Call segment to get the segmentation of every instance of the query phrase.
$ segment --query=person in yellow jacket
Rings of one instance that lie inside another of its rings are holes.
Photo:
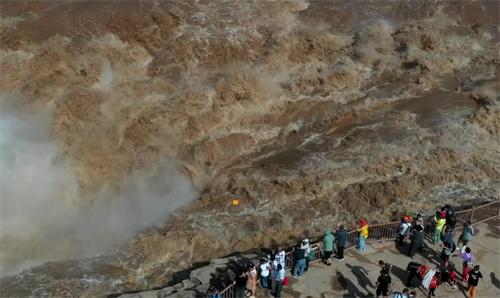
[[[359,233],[359,242],[358,240],[359,248],[360,252],[364,252],[366,249],[365,242],[368,237],[368,224],[366,220],[365,219],[361,219],[359,223],[359,227],[357,230]]]
[[[433,237],[433,244],[438,244],[441,238],[441,234],[446,223],[446,219],[441,212],[437,211],[435,217],[434,216],[435,225],[435,229]]]

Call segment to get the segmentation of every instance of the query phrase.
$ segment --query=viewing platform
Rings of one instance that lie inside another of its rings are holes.
[[[283,290],[283,297],[375,297],[375,290],[374,286],[380,271],[377,261],[382,260],[392,265],[391,273],[392,281],[392,290],[401,291],[405,288],[404,283],[407,277],[406,268],[408,263],[412,261],[436,267],[440,261],[439,256],[441,249],[438,245],[434,245],[426,240],[425,243],[427,247],[423,252],[418,252],[413,259],[406,256],[407,244],[401,253],[393,241],[373,242],[367,245],[367,250],[363,255],[357,249],[352,249],[346,252],[344,261],[333,261],[331,267],[319,262],[311,264],[310,269],[299,279],[289,277],[290,285]],[[476,259],[474,263],[480,265],[483,279],[479,281],[477,296],[483,298],[490,298],[500,297],[500,219],[497,218],[474,226],[476,234],[469,244]],[[456,289],[451,289],[450,285],[446,283],[439,286],[436,291],[436,297],[467,297],[466,284],[458,282]],[[462,268],[462,259],[458,257],[451,257],[450,262],[454,264],[460,281]],[[413,289],[417,292],[417,297],[427,297],[427,290],[422,287]],[[259,292],[256,297],[266,297],[263,293]]]

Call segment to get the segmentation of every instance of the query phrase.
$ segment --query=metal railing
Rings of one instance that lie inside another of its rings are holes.
[[[493,202],[469,209],[456,212],[456,217],[458,221],[465,222],[469,220],[474,224],[484,222],[500,216],[500,201]],[[390,240],[397,238],[399,231],[400,222],[391,222],[369,226],[369,235],[367,242]],[[359,233],[355,230],[351,230],[348,234],[347,243],[345,249],[346,250],[356,247],[357,240]],[[311,249],[314,253],[309,262],[312,263],[321,260],[321,248],[318,242],[312,244]],[[234,282],[221,292],[222,298],[234,298]],[[285,267],[286,270],[292,270],[293,263],[292,250],[286,252]],[[434,216],[428,216],[425,222],[433,224],[433,220]],[[431,229],[427,232],[432,233],[434,229]]]

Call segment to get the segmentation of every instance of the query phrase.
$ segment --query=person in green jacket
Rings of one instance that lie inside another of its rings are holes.
[[[335,236],[334,235],[332,229],[328,229],[325,233],[323,240],[324,250],[323,258],[323,262],[328,265],[332,265],[330,259],[334,251]]]
[[[445,215],[442,214],[438,211],[435,216],[434,218],[435,224],[435,228],[433,240],[433,244],[438,244],[441,238],[441,235],[443,231],[443,229],[446,223],[446,220]]]

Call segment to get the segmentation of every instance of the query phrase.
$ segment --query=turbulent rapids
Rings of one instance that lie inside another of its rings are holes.
[[[468,205],[500,198],[499,5],[497,1],[321,1],[291,0],[275,1],[172,0],[166,1],[54,1],[0,1],[0,154],[1,196],[0,243],[0,292],[7,296],[95,296],[160,287],[174,278],[175,273],[232,252],[286,244],[302,234],[319,235],[335,220],[354,225],[358,216],[367,216],[371,223],[387,221],[403,210],[427,212],[444,203]],[[231,204],[233,199],[239,199],[238,207]]]

